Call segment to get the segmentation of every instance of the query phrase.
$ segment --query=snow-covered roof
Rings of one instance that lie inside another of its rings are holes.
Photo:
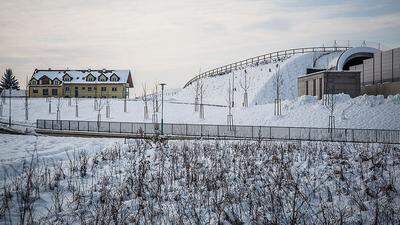
[[[35,70],[32,77],[38,80],[46,75],[49,79],[53,80],[56,78],[63,82],[67,84],[70,83],[74,84],[89,83],[128,83],[131,85],[132,81],[131,74],[131,70],[109,70],[105,69],[99,70],[94,70],[89,69],[85,70]],[[96,79],[93,81],[87,81],[86,78],[89,74],[93,75]],[[107,81],[99,81],[99,76],[103,75],[107,77]],[[68,75],[72,78],[71,81],[64,81],[63,78],[66,75]],[[115,74],[119,79],[116,81],[110,81],[110,78]]]

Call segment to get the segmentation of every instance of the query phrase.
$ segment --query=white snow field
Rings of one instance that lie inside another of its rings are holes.
[[[129,140],[126,145],[122,139],[37,136],[0,134],[0,224],[339,224],[399,224],[400,188],[399,176],[400,170],[399,145],[306,142],[208,141],[171,141]],[[319,100],[310,96],[297,97],[297,76],[302,75],[307,67],[331,68],[339,54],[313,53],[295,56],[278,63],[283,77],[283,116],[274,116],[272,101],[274,97],[273,81],[276,65],[270,64],[245,69],[251,81],[248,108],[242,107],[243,92],[239,86],[244,70],[221,76],[203,79],[206,90],[204,103],[225,105],[229,78],[235,76],[235,99],[236,105],[233,109],[234,124],[318,127],[327,127],[329,111]],[[352,99],[346,94],[335,95],[337,103],[335,109],[336,127],[345,128],[400,129],[400,96],[362,96]],[[165,123],[178,123],[225,124],[228,108],[205,105],[205,118],[201,120],[190,103],[194,102],[194,85],[184,89],[167,91],[164,114]],[[12,98],[11,113],[13,123],[35,126],[36,119],[56,119],[58,99],[29,98],[29,119],[25,121],[25,103],[23,98]],[[111,117],[106,119],[105,106],[101,111],[101,120],[109,121],[151,122],[150,118],[144,121],[144,102],[128,100],[128,112],[123,112],[124,100],[110,99]],[[93,107],[94,99],[78,99],[79,117],[75,116],[75,99],[60,99],[60,120],[97,120],[97,112]],[[8,122],[9,106],[8,100],[3,103],[0,122]],[[149,101],[149,114],[151,119],[152,108]]]
[[[250,80],[250,87],[248,91],[249,103],[249,108],[242,107],[244,91],[239,87],[244,75],[244,69],[225,75],[202,79],[205,88],[204,103],[209,104],[227,105],[227,92],[229,80],[234,76],[235,84],[234,100],[235,106],[233,110],[234,124],[243,125],[271,125],[280,126],[327,127],[329,110],[318,100],[310,96],[297,97],[297,77],[305,73],[307,68],[330,68],[334,67],[341,53],[320,53],[316,52],[296,55],[279,62],[246,68],[247,75]],[[348,95],[336,95],[337,103],[334,113],[336,120],[336,127],[343,128],[400,129],[400,119],[398,115],[400,111],[400,95],[390,96],[386,99],[381,96],[362,96],[352,99]],[[192,123],[215,124],[225,124],[228,109],[223,107],[205,106],[205,119],[200,119],[199,114],[194,112],[194,104],[195,83],[186,88],[178,90],[166,90],[164,109],[164,121],[168,123]],[[29,120],[25,121],[24,98],[13,99],[12,106],[12,120],[17,123],[35,124],[36,119],[56,119],[57,99],[51,99],[51,113],[49,113],[49,103],[45,99],[35,98],[29,99]],[[128,113],[123,112],[123,100],[110,99],[111,117],[106,119],[105,108],[103,106],[101,120],[109,121],[151,122],[152,106],[148,101],[149,119],[144,121],[144,105],[142,101],[128,101]],[[93,108],[94,99],[79,99],[78,108],[79,116],[75,118],[75,99],[72,100],[72,106],[68,105],[68,99],[61,99],[60,110],[62,120],[97,120],[97,112]],[[283,101],[283,115],[278,117],[273,115],[274,109],[272,102],[275,97],[274,82],[274,77],[276,73],[276,64],[279,64],[279,68],[283,78],[283,86],[281,94]],[[1,121],[6,122],[8,118],[8,101],[4,103]],[[158,112],[158,120],[162,117]],[[189,104],[175,104],[177,103],[191,103]],[[140,85],[135,87],[141,89]]]
[[[296,99],[284,101],[282,105],[283,116],[274,116],[274,106],[270,103],[259,105],[253,105],[247,108],[239,106],[233,109],[234,123],[240,125],[264,125],[306,127],[327,127],[328,123],[329,110],[323,105],[322,101],[316,99],[310,96],[304,96]],[[345,128],[397,129],[400,129],[400,120],[399,116],[400,108],[400,95],[390,96],[386,99],[382,96],[361,96],[353,99],[346,95],[336,95],[337,105],[334,113],[336,118],[336,127]],[[227,108],[211,106],[205,106],[205,119],[200,119],[199,114],[194,112],[194,105],[176,104],[165,102],[164,107],[164,121],[167,123],[191,123],[214,124],[226,124]],[[12,121],[16,123],[24,123],[35,125],[36,119],[56,119],[56,112],[57,100],[52,99],[52,113],[49,114],[48,109],[49,102],[44,99],[29,99],[29,121],[25,121],[24,99],[13,99],[12,104]],[[109,121],[151,122],[152,109],[149,102],[150,119],[144,121],[143,102],[139,101],[128,101],[128,113],[123,112],[123,100],[110,100],[111,110],[111,117],[106,119],[105,108],[101,112],[101,120]],[[60,108],[61,114],[61,119],[68,120],[84,120],[97,121],[97,112],[93,108],[93,99],[79,99],[79,117],[75,118],[75,105],[68,106],[68,99],[61,99],[62,105]],[[8,122],[8,104],[3,106],[3,115],[1,121]],[[158,119],[162,118],[159,112]]]

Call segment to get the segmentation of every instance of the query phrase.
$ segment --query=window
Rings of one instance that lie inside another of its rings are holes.
[[[38,90],[37,89],[33,89],[33,93],[38,93]]]
[[[70,81],[73,79],[67,74],[63,76],[63,80],[66,81]]]
[[[119,78],[115,73],[110,77],[110,81],[115,82],[116,82],[120,79]]]
[[[316,79],[313,79],[313,88],[312,93],[313,91],[313,96],[316,96]]]
[[[49,91],[50,90],[46,89],[41,90],[43,91],[43,96],[48,96],[49,92]]]
[[[117,91],[117,87],[112,87],[112,91],[115,92]]]
[[[59,85],[60,83],[58,79],[56,78],[53,82],[54,85]]]
[[[86,78],[86,81],[95,81],[95,77],[93,75],[89,74]]]
[[[75,86],[75,90],[78,90],[78,86]]]
[[[112,96],[112,98],[117,98],[117,96]]]
[[[88,87],[88,91],[92,91],[92,87]]]
[[[37,83],[37,81],[36,80],[32,80],[31,83],[32,85],[36,85]]]
[[[50,82],[49,78],[45,77],[44,77],[40,80],[41,82],[41,84],[46,85],[48,85]]]
[[[107,82],[107,77],[103,74],[99,76],[99,81],[105,82],[106,80]]]
[[[52,89],[52,94],[53,96],[57,96],[58,94],[58,89]]]
[[[65,91],[68,92],[70,91],[70,87],[66,86],[68,87],[65,87]]]
[[[107,87],[101,87],[101,91],[104,92],[102,91],[107,91]]]
[[[322,98],[322,78],[319,78],[319,98]]]
[[[82,86],[82,90],[85,90],[87,88],[83,87]]]
[[[309,93],[309,86],[308,88],[309,84],[308,83],[310,82],[306,81],[305,84],[306,91],[306,95],[310,94]]]

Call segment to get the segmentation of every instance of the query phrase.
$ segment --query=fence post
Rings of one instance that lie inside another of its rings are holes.
[[[51,125],[53,131],[54,129],[54,120],[52,120],[52,127]]]
[[[110,133],[111,133],[110,126],[110,124],[112,123],[108,122],[108,126],[109,130],[108,128],[109,132]]]
[[[378,140],[378,131],[379,130],[375,129],[375,141],[377,144]]]
[[[203,134],[203,127],[201,123],[200,125],[200,135],[202,138]]]
[[[290,134],[290,130],[291,128],[290,127],[288,128],[289,140],[291,140]]]
[[[254,139],[254,127],[252,125],[251,128],[252,139]]]
[[[78,131],[80,131],[80,122],[78,121],[77,120],[78,124]]]
[[[352,131],[352,142],[354,142],[355,141],[354,136],[354,129],[350,130]]]
[[[60,130],[62,130],[62,121],[60,119]]]
[[[120,133],[122,133],[122,122],[119,123],[120,127],[119,126],[120,130],[119,128]]]
[[[217,137],[219,137],[220,136],[219,131],[219,125],[217,125]]]
[[[172,122],[171,127],[171,135],[174,135],[173,129],[174,131],[173,127],[174,129],[173,124]]]
[[[311,138],[311,128],[309,128],[308,139],[310,142]]]
[[[71,130],[70,127],[70,119],[68,122],[68,130],[70,131]]]
[[[87,121],[87,125],[88,133],[90,130],[89,125],[90,125],[89,121]]]
[[[188,136],[188,126],[189,125],[185,124],[185,136]]]

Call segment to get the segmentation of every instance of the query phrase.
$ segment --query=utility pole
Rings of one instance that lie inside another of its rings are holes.
[[[163,101],[164,97],[164,87],[166,84],[164,83],[159,84],[161,85],[162,91],[162,102],[161,107],[162,105],[161,114],[161,135],[163,135],[163,113],[164,109],[163,104],[164,106],[164,99]]]

